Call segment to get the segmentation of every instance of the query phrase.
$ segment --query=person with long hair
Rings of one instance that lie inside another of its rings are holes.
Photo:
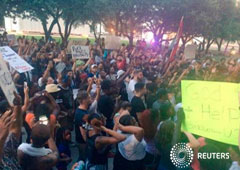
[[[62,127],[57,130],[56,139],[56,144],[59,152],[60,160],[59,158],[59,163],[57,165],[57,169],[60,170],[67,170],[67,168],[68,164],[72,161],[71,157],[71,153],[70,146],[69,147],[71,140],[71,131],[65,128]]]
[[[107,155],[109,151],[112,144],[115,144],[120,142],[126,139],[124,135],[112,130],[105,127],[105,121],[103,117],[101,115],[97,114],[93,114],[89,115],[88,120],[89,127],[87,127],[86,132],[87,153],[87,170],[107,170],[107,163],[108,163],[107,159]],[[105,136],[104,133],[108,135],[109,136]]]
[[[139,127],[137,122],[133,116],[129,115],[125,115],[120,118],[118,126],[118,131],[126,136],[126,140],[123,141],[119,143],[118,144],[117,152],[114,159],[114,170],[145,170],[144,163],[143,159],[144,160],[146,153],[145,149],[146,145],[146,144],[143,138],[144,136],[144,132],[143,128]]]
[[[173,121],[169,120],[166,120],[162,122],[160,127],[156,134],[155,139],[156,145],[159,151],[161,158],[158,166],[158,170],[176,170],[176,168],[172,163],[170,159],[170,152],[172,147],[179,142],[184,143],[193,149],[197,149],[200,145],[199,141],[190,133],[188,132],[181,132],[181,124],[184,118],[184,113],[182,108],[178,112],[178,119],[176,125]]]

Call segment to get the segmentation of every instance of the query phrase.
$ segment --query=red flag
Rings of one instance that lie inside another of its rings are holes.
[[[180,22],[177,34],[175,40],[172,41],[175,41],[175,44],[172,50],[169,58],[169,62],[172,62],[174,60],[174,56],[175,56],[178,49],[179,42],[182,35],[183,29],[183,21],[184,17],[182,17]]]

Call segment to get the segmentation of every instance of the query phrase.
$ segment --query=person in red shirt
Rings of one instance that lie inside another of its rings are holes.
[[[118,56],[117,61],[117,66],[118,70],[125,70],[126,65],[126,61],[122,56]]]

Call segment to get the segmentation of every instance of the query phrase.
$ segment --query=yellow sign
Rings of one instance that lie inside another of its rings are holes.
[[[196,81],[181,81],[182,95],[182,100],[183,106],[185,113],[185,120],[182,125],[182,130],[214,140],[225,143],[229,144],[238,145],[238,135],[240,122],[240,118],[239,101],[238,94],[240,91],[240,84],[218,82]]]

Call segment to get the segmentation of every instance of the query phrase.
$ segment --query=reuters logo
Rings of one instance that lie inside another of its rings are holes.
[[[174,145],[171,150],[170,154],[170,158],[173,164],[178,168],[184,168],[189,167],[193,160],[193,151],[191,147],[190,147],[185,143],[179,143],[175,145]]]

